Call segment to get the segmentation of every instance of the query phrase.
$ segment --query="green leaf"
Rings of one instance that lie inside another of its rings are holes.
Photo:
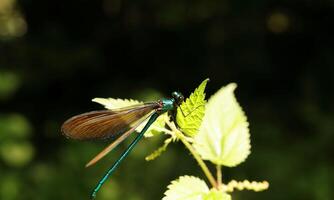
[[[190,97],[185,100],[177,110],[176,121],[182,132],[191,137],[195,136],[198,132],[200,126],[204,115],[206,99],[205,101],[205,93],[204,93],[206,85],[209,80],[210,79],[206,79],[195,90],[190,96]]]
[[[190,176],[180,176],[179,179],[172,181],[170,185],[168,186],[168,190],[164,193],[165,195],[162,200],[202,200],[204,196],[205,195],[209,192],[209,188],[208,187],[204,181],[196,177]]]
[[[139,101],[131,99],[123,99],[105,98],[95,98],[91,101],[104,105],[105,108],[110,110],[125,107],[144,103]],[[146,137],[150,137],[155,135],[161,133],[161,129],[165,127],[165,121],[170,119],[166,112],[164,113],[154,122],[146,132],[145,135]],[[139,126],[136,129],[137,132],[140,132],[148,121],[148,119],[145,121]]]
[[[203,197],[203,200],[231,200],[231,196],[228,194],[221,191],[219,191],[215,189],[211,189],[210,192]]]
[[[194,147],[204,160],[208,160],[218,165],[222,165],[232,167],[237,165],[245,160],[250,153],[250,136],[247,119],[242,109],[238,103],[234,95],[234,91],[237,86],[234,82],[222,88],[210,98],[206,106],[205,114],[199,132],[194,139]]]

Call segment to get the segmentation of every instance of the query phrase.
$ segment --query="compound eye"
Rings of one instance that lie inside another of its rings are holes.
[[[179,105],[184,101],[184,96],[179,92],[173,92],[172,95],[173,99],[174,99],[176,104]]]
[[[177,92],[173,92],[172,95],[173,98],[177,98],[178,97]]]
[[[177,100],[179,105],[184,101],[184,97],[182,95],[178,97]]]

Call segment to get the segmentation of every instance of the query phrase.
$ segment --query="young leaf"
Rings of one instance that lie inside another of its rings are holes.
[[[139,104],[143,103],[141,102],[136,100],[128,99],[123,99],[105,98],[95,98],[91,101],[104,105],[105,109],[115,109],[133,105]],[[165,113],[164,113],[153,123],[145,133],[145,137],[150,137],[159,133],[161,133],[160,129],[164,128],[165,124],[165,120],[169,120],[169,116]],[[145,121],[139,126],[136,129],[137,132],[140,132],[143,128],[148,120],[148,119]]]
[[[166,152],[166,150],[168,146],[173,140],[173,138],[171,137],[167,139],[164,142],[163,146],[159,147],[159,148],[149,155],[145,157],[146,162],[147,161],[151,161],[155,159],[161,155],[165,150]]]
[[[211,189],[209,193],[204,196],[203,200],[231,200],[231,196],[228,194],[221,191],[219,191],[215,189]]]
[[[201,124],[205,109],[205,103],[206,103],[204,90],[209,79],[206,79],[195,90],[190,96],[190,97],[185,100],[177,110],[176,121],[181,130],[187,135],[191,137],[195,136],[197,133]]]
[[[179,179],[172,181],[170,185],[168,186],[168,190],[164,193],[165,195],[162,200],[202,200],[205,194],[206,194],[210,191],[208,187],[204,181],[196,177],[190,176],[180,176]]]
[[[210,98],[206,106],[205,114],[199,131],[194,140],[194,147],[204,160],[209,160],[218,165],[222,165],[232,167],[237,165],[245,160],[250,153],[250,137],[247,119],[244,113],[238,103],[234,95],[234,91],[237,86],[234,82],[222,88]]]

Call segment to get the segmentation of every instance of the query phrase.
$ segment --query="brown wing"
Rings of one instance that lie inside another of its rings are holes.
[[[104,139],[108,138],[112,136],[116,136],[121,133],[123,133],[131,128],[136,121],[146,116],[159,105],[156,103],[147,103],[136,106],[132,106],[128,108],[124,108],[115,110],[108,110],[94,111],[78,115],[71,118],[66,121],[62,126],[62,133],[66,136],[73,139],[83,140],[100,139]]]
[[[134,126],[125,132],[114,141],[110,144],[98,154],[86,164],[86,167],[88,167],[94,164],[106,155],[111,151],[119,144],[123,141],[133,132],[134,132],[137,127],[151,116],[153,114],[151,114],[146,117],[144,117],[136,122]]]

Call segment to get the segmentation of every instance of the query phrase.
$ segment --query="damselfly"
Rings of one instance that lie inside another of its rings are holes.
[[[88,112],[83,114],[77,115],[67,120],[62,126],[62,132],[66,137],[79,140],[83,140],[106,139],[112,137],[116,138],[113,142],[97,155],[89,162],[87,163],[86,167],[94,164],[112,150],[132,133],[134,132],[137,127],[148,119],[147,123],[133,141],[120,156],[108,170],[98,183],[90,196],[93,200],[100,188],[121,162],[129,153],[143,136],[148,129],[160,115],[166,112],[170,112],[175,113],[176,108],[183,102],[184,96],[179,92],[173,92],[171,98],[164,98],[156,102],[145,103],[113,110],[105,110]]]

